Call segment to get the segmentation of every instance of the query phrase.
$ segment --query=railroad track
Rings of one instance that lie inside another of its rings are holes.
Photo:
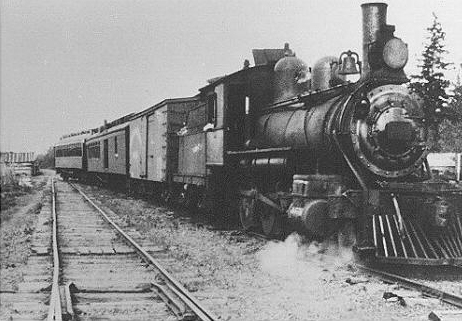
[[[388,283],[397,283],[404,287],[412,290],[416,290],[422,293],[423,296],[436,298],[446,303],[462,309],[462,296],[442,290],[436,287],[428,285],[422,282],[404,277],[400,275],[383,270],[375,268],[376,269],[359,264],[354,265],[362,271],[369,273]],[[247,231],[246,233],[251,236],[263,240],[269,240],[273,242],[281,242],[280,240],[268,238],[264,235],[255,232]],[[458,270],[462,276],[462,267],[457,266],[453,266],[453,268]]]
[[[361,270],[370,273],[376,276],[382,280],[386,282],[393,283],[397,283],[406,288],[419,291],[424,296],[436,298],[444,302],[462,309],[462,296],[451,293],[437,288],[432,286],[427,285],[422,282],[415,280],[410,279],[397,274],[388,272],[381,270],[368,267],[361,265],[355,265]]]
[[[52,182],[53,196],[52,204],[53,228],[53,283],[51,291],[48,320],[97,320],[101,319],[126,320],[217,320],[215,316],[205,308],[176,280],[161,266],[154,256],[166,256],[165,252],[154,247],[144,248],[125,232],[100,208],[92,200],[72,183]]]

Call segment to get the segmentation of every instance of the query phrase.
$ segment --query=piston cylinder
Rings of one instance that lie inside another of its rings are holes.
[[[303,199],[299,199],[292,203],[288,211],[288,217],[290,225],[295,230],[304,233],[308,232],[311,235],[317,237],[324,237],[328,233],[329,227],[328,220],[329,222],[328,213],[328,204],[326,199],[311,199],[307,200]]]

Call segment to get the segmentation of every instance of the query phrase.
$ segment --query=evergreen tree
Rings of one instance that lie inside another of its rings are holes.
[[[451,99],[451,101],[448,107],[449,107],[450,117],[451,121],[457,123],[462,123],[462,82],[461,78],[462,74],[462,62],[459,67],[459,70],[458,74]]]
[[[453,94],[451,101],[449,104],[448,109],[452,117],[443,121],[440,126],[440,131],[442,139],[440,141],[441,151],[446,152],[462,152],[462,83],[460,75],[461,71],[459,73],[456,83],[454,87]],[[462,63],[459,69],[462,70]]]
[[[443,112],[449,100],[447,90],[450,84],[449,80],[445,79],[444,72],[451,64],[444,61],[444,54],[448,52],[444,48],[444,43],[445,33],[436,15],[433,14],[434,19],[432,25],[427,30],[429,34],[420,60],[421,64],[419,66],[421,70],[419,75],[411,75],[411,82],[409,86],[412,91],[420,95],[423,99],[425,116],[429,130],[430,139],[433,151],[439,151],[441,147],[439,144],[439,125],[445,117],[447,113]]]

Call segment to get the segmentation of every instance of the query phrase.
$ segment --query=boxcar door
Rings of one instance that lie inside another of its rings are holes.
[[[135,119],[130,122],[129,137],[129,165],[130,177],[137,179],[141,179],[146,178],[146,131],[147,121],[145,115]]]
[[[166,107],[156,110],[148,119],[148,145],[147,168],[148,179],[155,181],[165,181],[166,177],[166,160],[167,144],[166,145],[167,132],[166,134],[167,126]]]

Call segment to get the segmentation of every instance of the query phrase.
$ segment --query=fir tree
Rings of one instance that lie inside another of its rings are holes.
[[[449,105],[450,119],[452,122],[460,124],[462,123],[462,81],[461,77],[462,73],[462,62],[459,67],[458,75],[457,76],[456,81],[451,99],[451,101]]]
[[[446,152],[462,152],[462,82],[461,80],[462,64],[461,64],[456,82],[454,86],[453,94],[451,98],[451,101],[448,106],[448,109],[451,116],[450,118],[443,121],[440,126],[440,136],[444,138],[440,140],[441,151]]]
[[[447,113],[443,112],[449,100],[447,90],[450,84],[449,80],[445,79],[444,72],[451,64],[444,61],[444,54],[448,52],[444,49],[444,43],[445,33],[436,15],[433,12],[433,23],[427,30],[429,33],[420,61],[420,75],[411,75],[411,82],[409,86],[411,90],[419,95],[423,98],[425,116],[429,130],[430,137],[433,151],[440,151],[439,140],[439,125]]]

